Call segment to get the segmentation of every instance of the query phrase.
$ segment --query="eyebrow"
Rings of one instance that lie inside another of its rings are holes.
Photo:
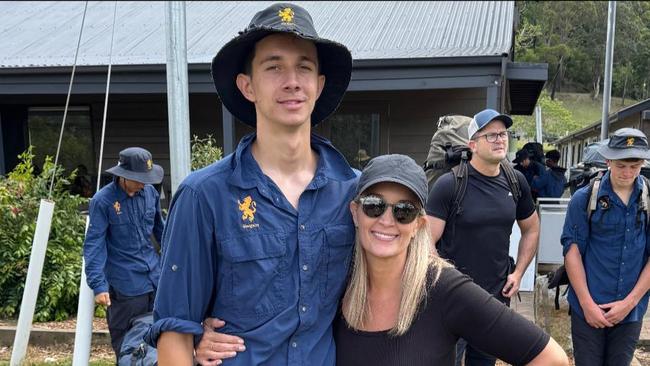
[[[271,55],[259,61],[260,65],[261,64],[268,62],[281,61],[282,57],[279,55]],[[300,56],[300,60],[298,61],[302,62],[305,61],[310,62],[316,65],[316,62],[312,59],[308,57],[303,55],[304,56]]]

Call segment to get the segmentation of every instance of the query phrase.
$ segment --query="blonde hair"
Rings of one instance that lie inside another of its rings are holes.
[[[407,255],[401,281],[402,285],[397,323],[389,330],[389,335],[400,336],[407,332],[414,320],[421,306],[425,305],[427,294],[427,279],[430,268],[433,276],[431,286],[435,285],[443,268],[451,266],[436,254],[433,248],[427,223],[423,222],[417,230],[407,249]],[[364,251],[356,235],[352,273],[344,297],[343,315],[352,329],[362,329],[371,315],[367,298],[368,290],[368,282],[367,263]],[[418,219],[422,219],[421,215]]]

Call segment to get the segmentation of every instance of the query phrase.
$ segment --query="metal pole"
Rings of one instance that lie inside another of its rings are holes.
[[[167,40],[166,44],[167,66],[167,96],[168,106],[170,155],[171,189],[173,195],[181,182],[190,172],[190,146],[189,123],[189,102],[186,40],[185,1],[168,1],[166,5],[166,32]]]
[[[54,202],[49,200],[41,199],[39,210],[27,274],[14,341],[10,365],[13,366],[18,366],[22,365],[26,354],[35,309],[46,252],[54,209]],[[52,174],[55,174],[54,169]]]
[[[81,279],[79,289],[79,297],[73,356],[72,366],[85,366],[89,364],[92,336],[92,327],[95,307],[94,298],[94,293],[87,284],[85,269],[85,260],[82,256]],[[89,215],[86,219],[85,233],[87,232],[89,224]]]
[[[539,143],[543,143],[542,128],[542,113],[541,108],[539,105],[535,107],[536,129],[536,141]]]
[[[615,30],[616,8],[616,1],[609,1],[608,14],[607,41],[606,47],[605,72],[602,113],[601,128],[601,140],[607,139],[609,135],[609,114],[611,94],[611,79],[613,59],[613,53]]]

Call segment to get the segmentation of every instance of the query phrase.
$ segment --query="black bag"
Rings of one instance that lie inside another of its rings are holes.
[[[446,115],[439,118],[436,131],[432,137],[428,154],[423,167],[427,176],[429,190],[440,176],[449,171],[456,166],[471,159],[471,151],[467,145],[469,140],[467,130],[472,118],[459,115]]]
[[[569,279],[564,265],[562,265],[554,272],[549,274],[548,286],[546,286],[550,289],[556,288],[556,292],[554,301],[556,310],[560,310],[559,301],[560,286],[569,284]],[[567,290],[568,292],[568,286],[567,288],[562,296],[566,295]]]
[[[152,326],[153,322],[153,317],[152,313],[148,313],[132,318],[130,327],[125,335],[122,343],[118,360],[118,366],[157,366],[157,350],[144,341],[144,336]]]

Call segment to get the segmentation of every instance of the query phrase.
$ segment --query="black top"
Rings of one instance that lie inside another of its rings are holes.
[[[441,240],[436,244],[439,254],[450,261],[462,272],[468,275],[480,286],[491,294],[498,296],[505,284],[509,268],[509,246],[512,228],[514,221],[528,218],[535,210],[528,183],[520,172],[515,171],[522,194],[516,206],[503,168],[498,176],[490,177],[481,174],[469,164],[468,173],[467,190],[461,203],[463,208],[455,218],[455,225],[446,225]],[[443,175],[436,181],[428,197],[426,209],[427,214],[449,222],[449,214],[453,205],[454,178],[451,172]]]
[[[435,366],[455,365],[455,346],[458,339],[462,337],[474,346],[507,362],[515,365],[528,363],[544,349],[550,338],[543,330],[495,299],[454,268],[443,269],[438,282],[429,291],[426,304],[420,310],[410,329],[402,337],[389,336],[387,331],[369,332],[351,330],[340,312],[335,320],[334,330],[337,352],[337,366],[379,365],[404,366]]]

